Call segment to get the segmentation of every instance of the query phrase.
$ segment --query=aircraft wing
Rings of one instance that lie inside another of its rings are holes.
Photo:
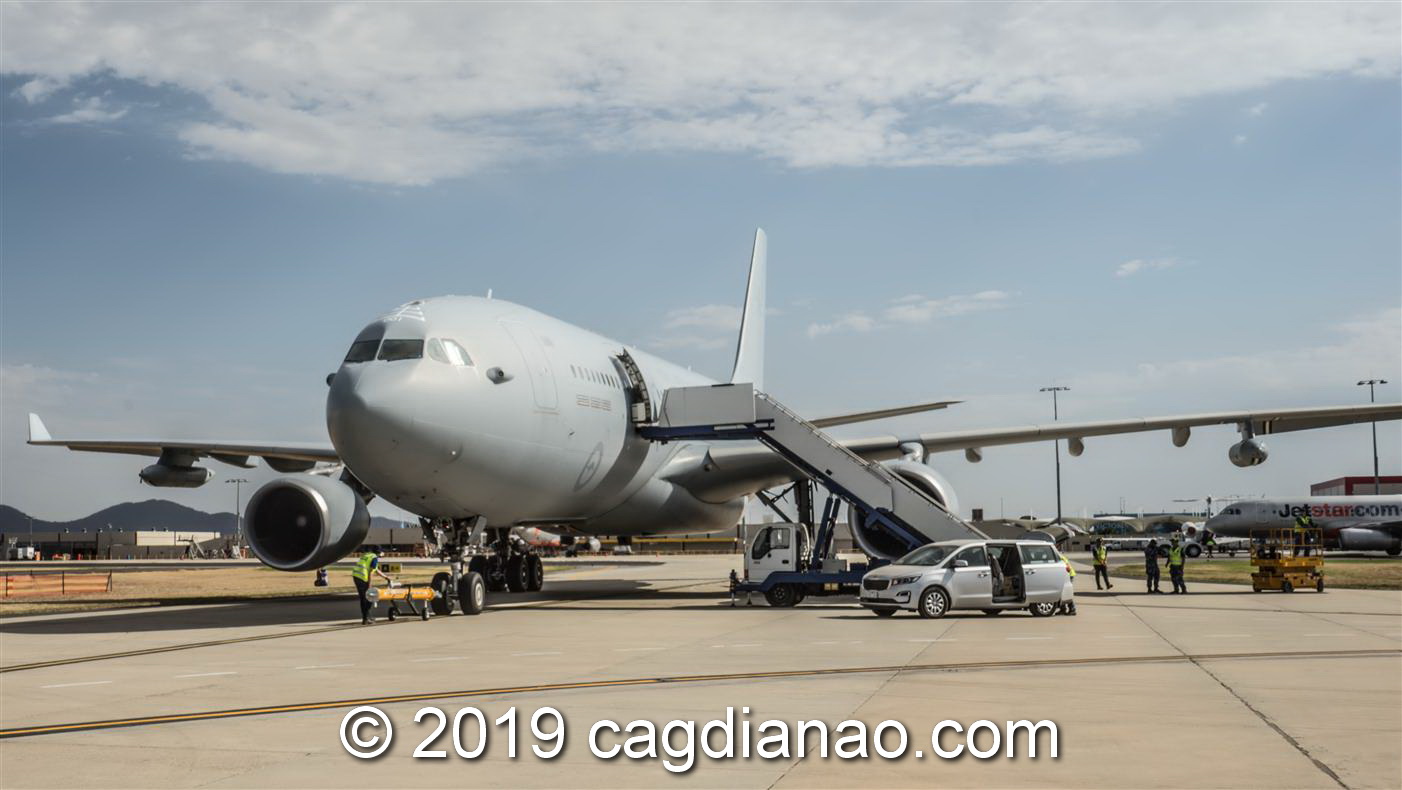
[[[946,408],[951,405],[957,404],[962,401],[937,401],[899,407],[829,416],[808,420],[814,425],[820,428],[824,428],[901,416]]]
[[[1258,436],[1368,422],[1402,419],[1402,403],[1330,407],[1212,412],[1199,414],[1089,422],[1055,422],[1050,424],[930,433],[901,437],[895,435],[840,441],[844,446],[867,459],[880,461],[900,457],[917,445],[927,452],[964,450],[974,454],[989,446],[1060,440],[1084,441],[1087,437],[1165,430],[1171,434],[1175,444],[1187,441],[1191,428],[1219,425],[1249,426],[1252,434]],[[700,463],[688,464],[680,457],[678,467],[666,476],[705,501],[723,501],[789,482],[799,476],[785,460],[757,442],[741,442],[731,445],[713,445]]]
[[[61,440],[53,438],[38,415],[29,413],[29,444],[39,446],[63,446],[75,451],[99,452],[164,457],[179,457],[183,466],[205,457],[209,457],[227,464],[247,468],[257,465],[253,457],[261,457],[272,467],[280,471],[293,471],[305,469],[318,462],[336,463],[340,461],[334,449],[328,444],[170,440]]]

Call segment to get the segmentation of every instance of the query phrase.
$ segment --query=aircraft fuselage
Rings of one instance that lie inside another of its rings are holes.
[[[560,524],[588,533],[615,534],[716,530],[734,526],[743,501],[703,502],[665,479],[666,470],[703,462],[706,445],[691,443],[658,444],[639,438],[629,422],[626,376],[616,356],[626,349],[641,371],[654,404],[671,387],[712,384],[713,380],[578,327],[504,300],[449,296],[412,302],[368,325],[330,382],[326,424],[332,443],[349,470],[380,497],[408,511],[431,518],[486,517],[489,525]]]

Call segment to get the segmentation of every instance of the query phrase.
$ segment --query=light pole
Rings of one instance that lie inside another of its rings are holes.
[[[1056,477],[1056,519],[1054,523],[1062,523],[1062,509],[1059,452],[1059,439],[1054,441],[1054,450]],[[1057,394],[1062,391],[1067,391],[1071,388],[1064,386],[1041,387],[1039,392],[1051,392],[1053,399],[1054,422],[1059,419]]]
[[[241,485],[250,482],[246,479],[242,478],[235,478],[224,481],[226,484],[231,483],[235,485],[236,489],[235,524],[235,547],[241,547],[242,543],[241,522]]]
[[[1377,444],[1376,425],[1375,420],[1372,424],[1372,436],[1373,466],[1375,485],[1375,495],[1380,494],[1380,483]],[[1389,383],[1385,380],[1379,379],[1368,379],[1357,382],[1358,386],[1368,386],[1370,394],[1370,403],[1375,403],[1375,385],[1384,384]]]

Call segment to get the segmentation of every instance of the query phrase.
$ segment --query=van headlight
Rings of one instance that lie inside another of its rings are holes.
[[[891,583],[893,587],[916,583],[921,577],[918,575],[911,575],[895,578],[893,579]]]

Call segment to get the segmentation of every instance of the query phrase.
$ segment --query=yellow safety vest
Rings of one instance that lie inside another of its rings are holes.
[[[1174,546],[1169,549],[1169,554],[1168,558],[1170,566],[1181,566],[1184,564],[1183,555],[1183,551],[1180,547]]]
[[[1076,576],[1076,572],[1067,558],[1066,558],[1058,552],[1058,556],[1065,565],[1069,575],[1069,578],[1073,578]]]
[[[1102,565],[1106,564],[1107,556],[1107,549],[1102,545],[1094,549],[1093,553],[1096,564]]]
[[[371,570],[371,565],[376,560],[377,555],[372,552],[366,552],[360,556],[352,570],[352,574],[355,579],[367,582],[370,580]]]

